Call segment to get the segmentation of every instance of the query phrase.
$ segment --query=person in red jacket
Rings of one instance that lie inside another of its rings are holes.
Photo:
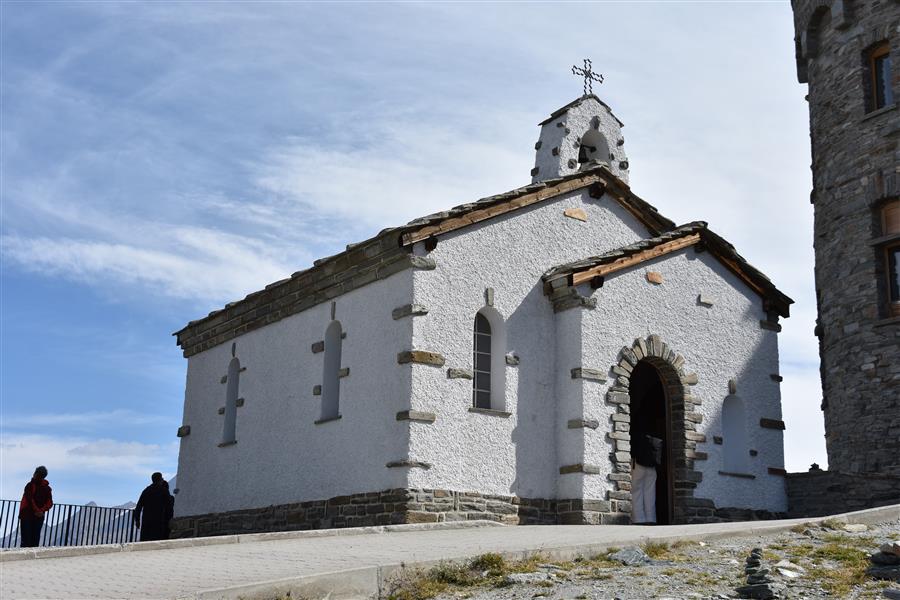
[[[21,547],[38,547],[40,535],[44,522],[44,515],[52,506],[52,491],[46,478],[48,472],[45,466],[37,466],[30,482],[25,486],[19,512]]]

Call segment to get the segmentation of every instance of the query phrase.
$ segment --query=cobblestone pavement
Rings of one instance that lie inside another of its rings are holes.
[[[637,543],[648,539],[673,541],[682,537],[702,539],[749,534],[791,526],[803,520],[732,523],[685,526],[532,526],[396,531],[375,534],[322,536],[164,549],[19,560],[0,561],[0,599],[75,598],[173,598],[191,596],[199,591],[246,585],[288,578],[369,567],[469,557],[488,552],[547,551],[560,548],[596,547]]]

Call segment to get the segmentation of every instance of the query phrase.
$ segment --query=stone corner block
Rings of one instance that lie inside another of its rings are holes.
[[[436,420],[436,416],[434,413],[411,410],[404,411],[401,411],[396,414],[396,421],[409,421],[427,423],[432,423]]]
[[[179,427],[177,431],[177,437],[182,438],[180,437],[185,437],[189,435],[191,431],[191,426],[189,425],[184,425],[180,427]]]
[[[412,268],[423,270],[432,270],[436,269],[436,263],[433,258],[414,255],[410,255],[409,262]]]
[[[607,381],[605,374],[600,370],[591,368],[577,367],[570,370],[572,380],[573,379],[581,379],[603,383]]]
[[[597,429],[600,425],[598,420],[590,419],[572,419],[568,420],[567,427],[570,429],[578,429],[582,428]]]
[[[400,364],[406,364],[410,363],[421,364],[436,366],[442,366],[446,363],[444,357],[438,353],[420,350],[411,350],[398,353],[396,361]]]
[[[566,465],[559,467],[559,474],[574,474],[578,473],[587,474],[600,474],[600,468],[596,465],[577,463],[578,464]]]
[[[779,324],[771,321],[765,320],[761,320],[759,321],[761,329],[772,331],[777,333],[782,331],[782,326]]]
[[[706,294],[700,293],[698,296],[697,301],[698,305],[708,307],[712,307],[715,303],[715,298],[711,296]]]
[[[463,379],[472,380],[474,376],[472,369],[452,368],[447,368],[447,379]]]
[[[425,306],[417,304],[408,304],[392,310],[392,317],[394,320],[398,320],[408,316],[423,316],[428,314],[428,310]]]

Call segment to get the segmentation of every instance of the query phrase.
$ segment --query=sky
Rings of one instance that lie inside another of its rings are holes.
[[[17,498],[37,463],[48,466],[56,502],[118,504],[135,499],[156,469],[171,477],[176,469],[186,364],[171,334],[186,323],[386,228],[432,212],[528,184],[541,119],[583,92],[570,67],[588,57],[606,81],[594,89],[624,123],[632,189],[677,223],[704,219],[796,301],[779,337],[787,469],[795,471],[826,464],[816,341],[806,86],[796,83],[790,2],[563,3],[35,2],[0,3],[0,498]]]

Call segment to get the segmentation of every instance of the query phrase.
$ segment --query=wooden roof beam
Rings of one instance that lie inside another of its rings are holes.
[[[613,262],[597,266],[587,270],[573,274],[573,285],[579,285],[589,281],[594,277],[603,277],[616,272],[659,257],[672,253],[700,242],[700,234],[696,233],[673,240],[634,254],[617,259]]]

